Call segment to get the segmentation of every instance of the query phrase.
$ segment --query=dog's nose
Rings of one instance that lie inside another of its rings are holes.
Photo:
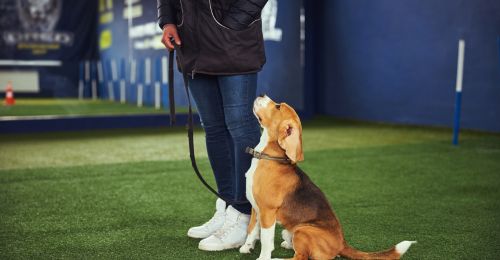
[[[266,96],[266,94],[264,93],[262,93],[258,96],[262,98]]]

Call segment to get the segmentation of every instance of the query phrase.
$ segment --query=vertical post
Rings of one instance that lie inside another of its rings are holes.
[[[145,84],[151,84],[151,59],[146,57],[144,65],[144,78]]]
[[[87,60],[85,61],[84,62],[84,78],[83,82],[80,86],[79,93],[79,99],[83,99],[85,96],[85,86],[90,83],[90,62],[91,61]]]
[[[155,107],[156,109],[160,109],[161,107],[161,87],[160,82],[155,82]]]
[[[103,83],[104,81],[104,74],[103,70],[102,61],[100,60],[98,61],[97,62],[97,70],[99,83]]]
[[[150,59],[149,57],[145,59],[144,64],[144,83],[145,95],[146,103],[148,104],[153,103],[152,96],[151,98],[152,92],[152,86],[151,71],[152,73],[151,66],[151,57]]]
[[[163,75],[163,58],[158,56],[155,60],[154,71],[155,91],[155,106],[156,110],[161,108],[162,98],[162,83],[161,83]]]
[[[137,105],[138,107],[142,107],[143,105],[143,84],[141,83],[139,83],[137,87]]]
[[[136,82],[136,74],[137,70],[136,67],[136,62],[133,58],[130,62],[131,62],[130,67],[130,82],[131,84],[135,84]]]
[[[462,39],[459,40],[458,51],[457,73],[456,86],[456,94],[455,107],[454,118],[453,137],[452,141],[453,145],[457,146],[459,142],[460,122],[461,106],[463,77],[464,59],[465,41]]]
[[[126,67],[125,69],[126,64],[124,59],[122,57],[120,64],[120,101],[123,105],[126,101],[126,83],[125,79],[126,75]]]
[[[111,67],[111,81],[108,82],[108,87],[109,99],[110,101],[114,101],[115,100],[114,89],[114,84],[117,80],[117,66],[116,61],[115,59],[111,59],[110,63]]]
[[[108,81],[108,97],[110,101],[114,101],[115,97],[114,99],[114,95],[113,82],[112,81]]]
[[[122,79],[120,81],[120,103],[124,104],[126,101],[126,86],[125,81],[126,80]]]
[[[168,85],[168,68],[167,57],[165,56],[164,55],[161,59],[161,67],[162,83],[166,85],[167,83]]]
[[[90,81],[90,62],[91,61],[87,60],[85,62],[85,83],[89,83]]]
[[[79,64],[79,75],[78,92],[78,97],[81,101],[83,99],[84,85],[84,62],[81,61]]]
[[[92,68],[91,79],[92,77],[91,88],[91,95],[93,100],[97,100],[97,65],[97,61],[92,61],[91,68]]]
[[[143,85],[142,81],[144,78],[144,72],[141,68],[142,61],[140,59],[138,64],[136,64],[138,73],[137,75],[133,75],[136,77],[137,85],[137,105],[138,107],[142,107],[143,105],[143,94],[144,90],[143,89]]]
[[[111,62],[111,67],[112,77],[112,81],[116,82],[118,78],[117,65],[116,60],[114,59],[112,59]]]
[[[167,90],[168,84],[168,63],[167,56],[162,56],[161,61],[161,87],[163,91],[160,91],[163,93],[161,99],[164,100],[165,100],[164,103],[165,105],[168,99],[168,96],[165,95],[166,94],[168,95],[168,88]]]
[[[129,87],[131,93],[132,91],[131,89],[135,86],[136,80],[136,61],[133,59],[129,60],[130,63],[129,72],[130,77],[129,78]],[[133,98],[132,96],[131,99]]]
[[[99,85],[99,91],[101,94],[101,99],[104,91],[104,74],[102,60],[98,60],[97,63],[97,73]]]

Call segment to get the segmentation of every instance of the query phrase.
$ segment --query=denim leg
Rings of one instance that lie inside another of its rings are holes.
[[[245,152],[246,147],[255,147],[258,143],[261,135],[259,124],[252,111],[253,103],[256,96],[257,82],[257,73],[252,74],[227,76],[219,76],[218,80],[225,118],[225,123],[232,138],[234,157],[235,158],[234,165],[234,195],[236,200],[246,200],[246,181],[245,174],[250,166],[252,157]],[[251,210],[251,203],[244,204],[231,205],[239,211],[246,214],[250,214]]]
[[[226,124],[223,106],[223,100],[219,88],[216,76],[202,75],[198,74],[194,79],[189,79],[189,85],[192,96],[196,104],[205,133],[208,157],[214,174],[218,190],[222,197],[231,199],[234,198],[234,166],[232,162],[234,162],[234,155],[232,139],[230,134],[227,129]]]

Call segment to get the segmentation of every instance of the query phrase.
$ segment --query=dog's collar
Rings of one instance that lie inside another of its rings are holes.
[[[289,158],[285,157],[274,157],[264,153],[263,152],[259,152],[252,148],[248,147],[247,147],[245,151],[246,153],[251,154],[254,158],[258,159],[262,159],[276,161],[280,162],[284,164],[292,164],[292,162]]]

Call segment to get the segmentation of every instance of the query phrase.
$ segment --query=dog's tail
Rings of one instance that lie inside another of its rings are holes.
[[[402,241],[392,248],[384,251],[376,252],[363,252],[353,248],[346,243],[344,245],[344,249],[340,253],[341,256],[346,257],[352,259],[399,259],[409,248],[413,244],[417,241]]]

